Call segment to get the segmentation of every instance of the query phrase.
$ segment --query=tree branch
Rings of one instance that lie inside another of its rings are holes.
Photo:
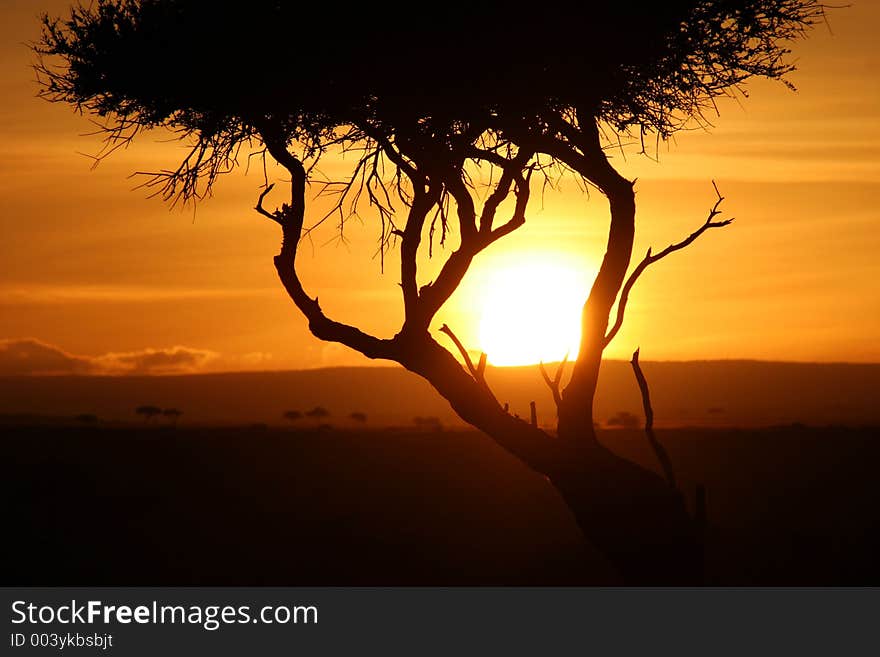
[[[668,483],[673,489],[677,489],[673,466],[666,450],[656,438],[653,429],[653,410],[651,404],[648,385],[639,363],[639,348],[632,355],[631,364],[641,393],[645,415],[645,432],[649,442],[655,453]]]
[[[266,196],[271,192],[274,187],[274,183],[267,186],[259,196],[257,203],[254,209],[260,214],[281,225],[283,225],[283,218],[280,211],[277,210],[271,213],[263,208],[263,202]]]
[[[522,171],[514,168],[524,166],[532,154],[523,152],[521,160],[509,160],[510,164],[487,202],[481,217],[480,230],[467,237],[463,232],[461,246],[452,253],[444,264],[434,282],[423,287],[420,296],[422,319],[426,327],[443,305],[455,291],[466,273],[474,257],[490,245],[525,224],[525,214],[530,195],[531,167],[523,177]],[[492,219],[498,206],[509,194],[513,181],[516,201],[512,216],[507,222],[492,230]],[[452,195],[459,202],[458,194],[465,193],[470,204],[468,208],[473,208],[473,201],[463,183],[460,189]]]
[[[466,367],[472,376],[476,379],[478,378],[478,371],[473,362],[467,350],[458,338],[447,324],[443,324],[439,330],[450,338],[464,359]]]
[[[401,237],[401,286],[403,291],[405,327],[411,322],[419,323],[420,308],[417,278],[417,257],[422,233],[428,213],[439,199],[439,193],[429,188],[418,184],[413,179],[414,196]]]
[[[734,218],[721,221],[712,221],[721,213],[720,206],[724,199],[713,180],[713,186],[717,195],[717,199],[704,224],[682,241],[671,245],[653,256],[650,247],[643,259],[630,275],[622,289],[614,324],[607,333],[604,340],[604,346],[608,345],[613,339],[621,328],[630,292],[635,283],[647,267],[670,254],[688,246],[709,229],[725,227],[733,222]]]
[[[485,378],[486,358],[485,352],[481,352],[478,365],[474,366],[473,362],[467,350],[448,325],[444,324],[439,330],[451,339],[462,356],[465,362],[467,369],[476,382],[490,395],[497,405],[498,403],[497,399],[491,391]]]
[[[560,386],[565,367],[570,356],[567,352],[557,368],[556,373],[552,381],[544,366],[543,362],[540,362],[538,366],[541,374],[545,382],[550,389],[557,408],[557,412],[562,402]]]
[[[300,161],[288,151],[282,140],[270,134],[264,136],[264,142],[275,159],[287,169],[291,176],[291,204],[283,204],[280,210],[270,212],[264,209],[263,202],[272,188],[271,184],[261,193],[255,209],[260,214],[281,225],[283,238],[281,250],[274,260],[279,277],[288,294],[308,321],[310,331],[317,337],[325,341],[340,343],[373,359],[379,358],[399,360],[399,348],[393,340],[381,340],[354,327],[331,320],[323,313],[317,298],[313,299],[305,292],[296,270],[296,258],[298,245],[303,226],[305,206],[306,173]]]

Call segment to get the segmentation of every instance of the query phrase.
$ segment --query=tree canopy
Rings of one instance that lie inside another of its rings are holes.
[[[209,190],[217,175],[232,168],[240,147],[254,137],[263,140],[270,129],[281,142],[298,144],[306,155],[317,155],[329,146],[381,139],[419,142],[418,148],[462,149],[491,135],[493,144],[537,141],[537,152],[545,140],[570,141],[572,127],[597,121],[617,131],[667,136],[693,119],[699,119],[717,96],[733,92],[752,76],[781,78],[791,70],[786,43],[822,17],[822,6],[813,0],[674,0],[635,7],[630,3],[567,1],[515,10],[506,3],[445,2],[428,12],[409,15],[363,3],[343,5],[255,0],[236,5],[218,5],[210,0],[99,0],[73,9],[67,18],[45,17],[37,51],[44,96],[104,116],[111,141],[130,139],[139,129],[165,126],[194,141],[195,149],[181,167],[160,178],[168,199],[197,197]]]

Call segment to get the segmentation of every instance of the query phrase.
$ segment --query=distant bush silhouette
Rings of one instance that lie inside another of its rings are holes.
[[[325,418],[330,416],[330,412],[325,408],[321,406],[317,406],[306,412],[304,416],[314,419],[320,419]]]
[[[358,411],[350,413],[349,417],[352,421],[360,423],[366,423],[368,418],[366,414],[362,412],[356,412]]]
[[[303,416],[301,412],[294,410],[287,410],[283,415],[284,418],[290,421],[296,421],[301,420]]]
[[[627,411],[620,411],[606,422],[608,426],[610,426],[631,429],[639,427],[641,422],[639,417]]]
[[[94,424],[98,422],[99,418],[94,414],[78,414],[74,419],[78,422],[84,424]]]
[[[176,426],[179,419],[182,416],[183,412],[176,408],[168,408],[163,411],[163,415],[171,420],[174,426]]]
[[[145,422],[149,422],[153,418],[162,414],[163,410],[159,407],[150,405],[143,405],[135,408],[135,413],[144,416]]]

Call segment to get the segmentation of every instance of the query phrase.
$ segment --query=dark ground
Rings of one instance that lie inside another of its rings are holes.
[[[186,584],[307,585],[612,584],[615,577],[599,555],[583,541],[568,511],[550,486],[476,432],[325,431],[299,432],[276,429],[66,428],[2,427],[5,545],[2,576],[3,585],[182,585]],[[880,433],[876,430],[789,428],[759,430],[673,430],[660,432],[691,502],[696,482],[707,485],[710,524],[707,583],[727,585],[878,585],[880,544]],[[604,442],[619,452],[654,467],[643,434],[637,431],[604,432]]]

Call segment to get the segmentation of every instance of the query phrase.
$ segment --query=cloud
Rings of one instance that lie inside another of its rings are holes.
[[[115,353],[109,353],[93,359],[94,365],[104,373],[117,374],[161,374],[190,373],[202,370],[204,366],[217,358],[218,354],[207,350],[202,350],[179,346],[166,349],[147,349],[133,352]]]
[[[91,373],[92,363],[90,359],[72,355],[56,347],[31,338],[15,340],[0,340],[0,375],[19,375],[84,374]]]
[[[64,375],[79,374],[102,375],[146,375],[191,373],[201,371],[219,357],[215,352],[182,346],[176,346],[164,349],[146,349],[132,352],[110,353],[94,357],[74,355],[60,348],[33,338],[0,340],[0,375]]]

